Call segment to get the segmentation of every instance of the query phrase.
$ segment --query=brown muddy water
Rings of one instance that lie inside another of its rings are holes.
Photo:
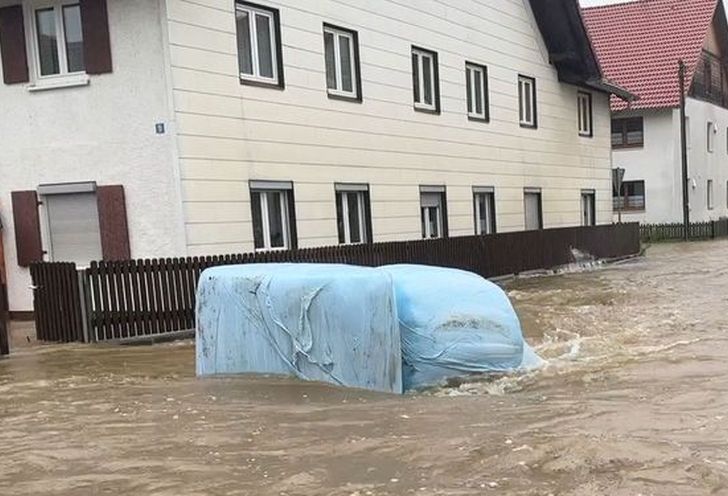
[[[281,379],[239,377],[198,380],[194,375],[194,348],[188,343],[143,347],[51,346],[22,350],[0,363],[0,494],[5,495],[489,495],[691,495],[728,494],[728,241],[655,246],[637,262],[584,272],[514,281],[507,288],[521,317],[528,339],[549,362],[543,370],[525,375],[486,380],[470,380],[458,386],[399,397],[336,388]]]

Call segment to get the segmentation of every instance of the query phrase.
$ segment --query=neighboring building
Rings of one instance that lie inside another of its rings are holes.
[[[631,104],[612,98],[612,138],[614,166],[626,169],[622,192],[614,191],[615,219],[620,209],[624,221],[655,223],[683,222],[682,169],[680,129],[678,61],[683,60],[686,66],[686,121],[688,142],[690,220],[707,221],[728,215],[728,67],[725,62],[728,55],[728,29],[722,0],[639,0],[633,2],[583,9],[583,16],[606,78],[638,95],[638,99]]]
[[[0,0],[0,52],[4,83],[0,88],[3,118],[0,122],[0,214],[4,220],[12,311],[31,309],[27,263],[36,260],[72,260],[84,266],[92,259],[212,254],[323,245],[450,236],[612,222],[609,92],[630,95],[604,82],[574,0],[457,1],[427,2],[383,0],[364,2],[353,0],[227,2],[176,0],[63,0]]]

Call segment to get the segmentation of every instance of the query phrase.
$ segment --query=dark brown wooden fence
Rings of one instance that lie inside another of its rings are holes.
[[[8,317],[8,307],[7,288],[0,276],[0,355],[9,355],[9,340]]]
[[[68,294],[63,301],[74,305],[72,295],[76,295],[76,301],[83,300],[83,310],[65,312],[74,315],[86,314],[89,339],[101,341],[134,339],[160,335],[194,328],[195,293],[200,273],[208,267],[233,264],[284,262],[339,263],[373,266],[403,263],[434,265],[465,269],[489,278],[569,264],[575,261],[574,249],[598,259],[616,258],[635,254],[640,251],[638,224],[618,224],[603,226],[566,228],[441,239],[313,248],[288,251],[278,251],[219,256],[109,262],[94,262],[83,274],[83,297],[79,297],[78,286],[59,290]],[[41,263],[34,266],[31,273],[48,278],[49,273],[59,272],[54,281],[65,280],[63,274],[71,271],[68,264]],[[51,296],[38,290],[36,294],[36,308],[42,308],[40,318],[47,315],[45,299]],[[59,335],[82,337],[80,330],[67,330]],[[62,325],[82,325],[66,318]],[[49,321],[41,319],[38,326],[47,326]]]
[[[643,242],[653,242],[681,240],[685,238],[685,226],[681,223],[673,223],[671,224],[642,224],[640,227],[640,237]],[[728,219],[722,219],[714,221],[691,223],[688,229],[688,238],[692,240],[709,239],[713,239],[723,237],[728,237]]]
[[[79,277],[74,263],[37,263],[30,266],[34,289],[34,309],[36,325],[37,338],[42,341],[61,342],[84,341],[84,324],[82,316],[81,298],[79,288]]]

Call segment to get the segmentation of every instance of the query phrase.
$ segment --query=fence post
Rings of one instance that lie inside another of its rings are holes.
[[[89,310],[90,306],[89,281],[86,273],[86,269],[77,270],[79,297],[79,301],[81,313],[83,343],[87,343],[91,342],[90,329],[90,314]]]

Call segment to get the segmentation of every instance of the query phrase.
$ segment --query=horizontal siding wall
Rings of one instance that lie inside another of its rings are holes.
[[[296,0],[260,0],[256,3],[280,9],[286,87],[284,91],[240,85],[238,75],[234,4],[217,0],[167,0],[176,122],[190,254],[202,254],[252,249],[252,231],[248,184],[249,179],[294,181],[299,246],[337,243],[334,182],[369,183],[375,241],[420,238],[419,185],[446,185],[450,235],[473,234],[472,186],[495,186],[498,231],[520,230],[524,227],[523,187],[542,187],[545,228],[580,224],[580,189],[597,189],[597,222],[611,222],[611,187],[608,101],[606,95],[594,94],[594,138],[579,138],[577,128],[576,87],[559,83],[526,2],[519,0],[321,0],[313,3]],[[363,104],[328,99],[326,91],[322,28],[324,21],[359,31]],[[410,49],[413,44],[439,52],[442,115],[425,114],[413,111]],[[466,114],[465,60],[489,66],[490,123],[470,122]],[[518,123],[517,74],[537,78],[539,129],[522,129]]]

